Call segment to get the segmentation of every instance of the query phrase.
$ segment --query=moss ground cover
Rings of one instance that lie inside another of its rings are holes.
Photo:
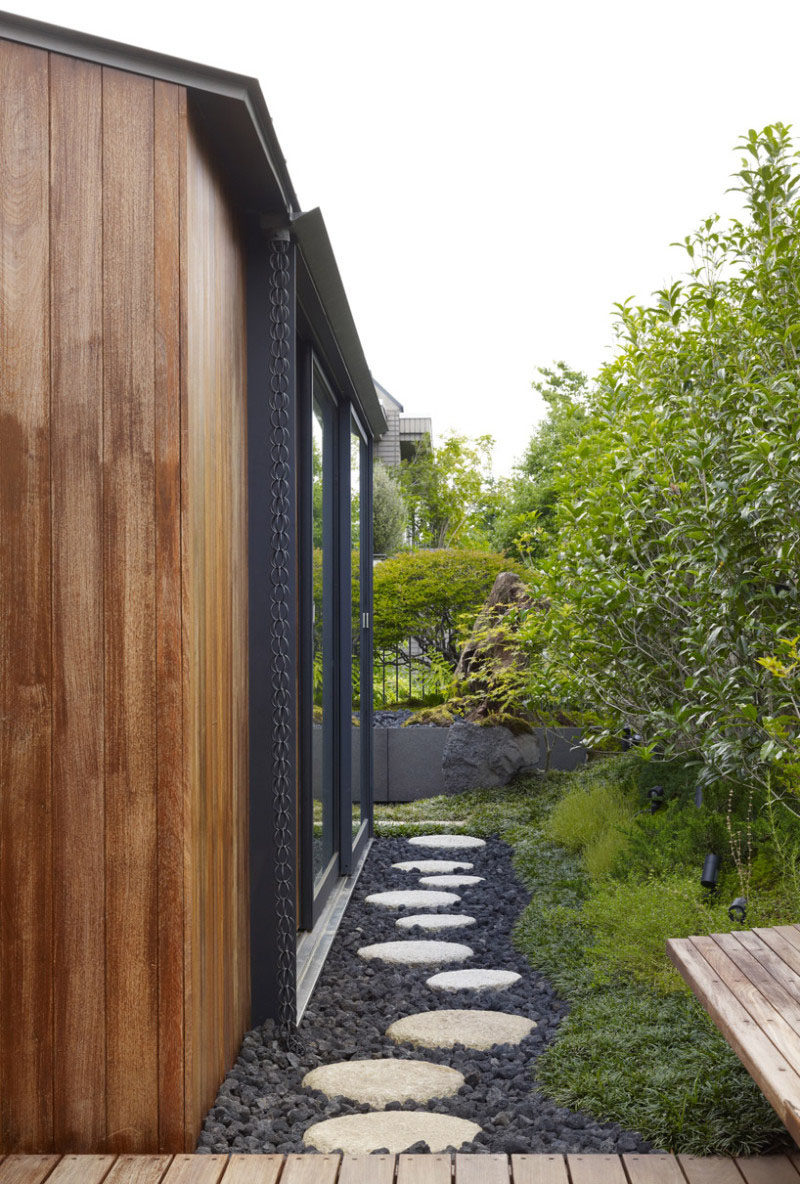
[[[734,798],[727,818],[710,804],[694,807],[694,770],[679,762],[643,761],[635,754],[595,761],[577,772],[522,780],[503,790],[479,791],[376,809],[376,833],[419,833],[435,821],[455,820],[473,834],[498,836],[513,845],[515,866],[532,896],[516,927],[515,944],[571,1004],[557,1038],[531,1069],[538,1085],[556,1102],[635,1129],[661,1150],[697,1154],[755,1154],[791,1145],[783,1127],[743,1067],[671,967],[664,951],[665,938],[732,929],[726,907],[740,891],[741,875],[748,877],[750,907],[746,925],[773,924],[798,919],[798,903],[791,886],[780,881],[768,828],[739,818]],[[719,892],[710,898],[699,885],[699,870],[709,849],[723,853]],[[742,870],[724,853],[742,840],[740,825],[749,837],[749,858]],[[664,790],[664,806],[651,816],[647,793],[658,783]]]

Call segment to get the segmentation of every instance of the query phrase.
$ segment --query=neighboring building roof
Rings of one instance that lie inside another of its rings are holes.
[[[253,78],[0,11],[0,38],[184,86],[190,91],[218,157],[239,196],[248,207],[291,224],[310,275],[332,329],[340,359],[369,426],[377,436],[386,431],[386,422],[366,361],[320,210],[302,213],[259,82]]]
[[[378,381],[373,379],[378,398],[382,405],[391,404],[401,412],[404,410],[403,405],[382,386]]]

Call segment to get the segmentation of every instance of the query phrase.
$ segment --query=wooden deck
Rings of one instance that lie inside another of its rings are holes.
[[[146,1156],[121,1155],[11,1156],[0,1160],[0,1184],[112,1184],[800,1184],[800,1155],[732,1159],[661,1155],[457,1155],[453,1157],[445,1154],[354,1157],[312,1154],[287,1156],[253,1155],[214,1156],[210,1155]]]
[[[667,949],[672,961],[750,1073],[796,1142],[800,1143],[800,925],[789,925],[667,941]]]

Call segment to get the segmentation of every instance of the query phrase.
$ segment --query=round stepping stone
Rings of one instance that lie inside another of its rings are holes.
[[[468,875],[433,875],[421,877],[419,883],[428,887],[437,888],[453,888],[474,885],[484,881],[484,877]]]
[[[468,970],[442,972],[426,980],[426,985],[436,990],[449,991],[470,990],[474,991],[493,990],[505,990],[519,980],[521,976],[517,972],[487,969],[466,969]]]
[[[380,943],[363,947],[358,950],[358,955],[366,960],[377,959],[388,962],[412,966],[429,965],[441,965],[453,962],[462,962],[473,955],[473,950],[468,946],[456,943],[427,940],[406,940]]]
[[[481,848],[485,846],[485,841],[479,838],[465,835],[447,834],[434,835],[430,834],[409,838],[409,843],[416,846],[427,848],[438,848],[452,850]]]
[[[395,923],[396,927],[403,929],[417,928],[431,931],[466,927],[476,924],[476,918],[463,914],[417,914],[399,918]]]
[[[478,1050],[486,1050],[496,1045],[507,1044],[517,1045],[538,1026],[535,1022],[523,1016],[487,1010],[468,1010],[445,1009],[415,1014],[396,1021],[388,1029],[386,1035],[398,1042],[407,1042],[425,1047],[447,1049],[459,1044]]]
[[[366,896],[366,902],[380,907],[392,909],[407,908],[432,908],[446,906],[460,902],[460,896],[450,892],[419,889],[411,890],[387,891]]]
[[[311,1125],[304,1134],[304,1142],[320,1152],[329,1153],[340,1149],[347,1155],[367,1155],[371,1152],[386,1147],[391,1154],[398,1154],[421,1140],[427,1143],[432,1152],[440,1152],[451,1146],[458,1148],[465,1142],[472,1142],[481,1129],[477,1124],[451,1116],[420,1111],[380,1111],[371,1113],[336,1117]]]
[[[410,1101],[424,1103],[431,1099],[454,1096],[465,1083],[463,1075],[454,1069],[424,1061],[387,1058],[376,1060],[357,1060],[330,1064],[314,1069],[305,1076],[302,1082],[303,1087],[321,1091],[330,1098],[341,1097],[382,1110],[388,1103]]]
[[[447,874],[463,871],[470,871],[473,867],[473,863],[442,860],[411,860],[393,864],[391,868],[404,871],[416,871],[421,873],[430,874],[438,873]]]

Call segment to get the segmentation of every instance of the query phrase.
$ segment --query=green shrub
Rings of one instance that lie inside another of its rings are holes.
[[[584,775],[576,779],[574,786],[556,804],[546,824],[547,836],[570,851],[583,853],[587,872],[594,878],[608,874],[626,848],[627,835],[636,805],[632,787],[607,773],[616,773],[620,767],[616,762],[612,770],[604,770],[605,762],[591,764]]]

